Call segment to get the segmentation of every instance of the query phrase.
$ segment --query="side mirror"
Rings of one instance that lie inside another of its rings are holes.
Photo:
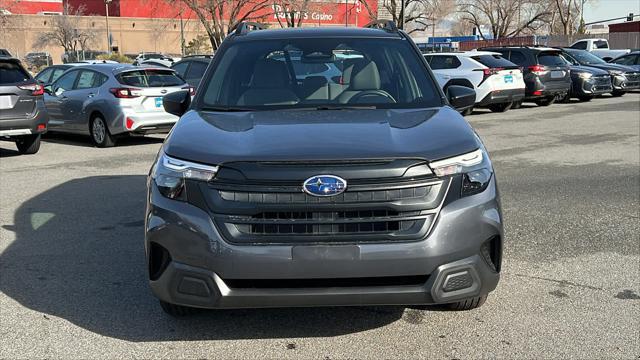
[[[49,84],[49,85],[44,86],[44,92],[50,95],[52,95],[53,94],[52,85]]]
[[[188,90],[181,90],[168,94],[163,97],[163,106],[166,112],[175,115],[179,117],[183,115],[188,109],[191,103],[191,98],[190,94]]]
[[[452,107],[459,111],[463,111],[471,107],[475,104],[476,98],[476,94],[475,90],[464,86],[456,85],[452,85],[447,88],[447,97],[449,102]]]

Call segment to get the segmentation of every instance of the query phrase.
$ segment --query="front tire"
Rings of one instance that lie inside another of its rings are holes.
[[[513,105],[513,103],[511,102],[506,103],[492,104],[488,106],[491,111],[494,112],[505,112],[510,109]]]
[[[16,144],[18,151],[22,154],[36,154],[39,150],[41,142],[41,134],[32,135],[20,136],[16,138]]]
[[[520,101],[516,101],[512,103],[511,109],[517,109],[521,108],[523,102],[521,99]]]
[[[626,91],[615,90],[610,94],[614,97],[619,97],[623,96],[626,92]]]
[[[463,116],[467,116],[472,115],[473,111],[473,107],[471,107],[469,108],[464,110],[462,113]]]
[[[560,103],[570,103],[571,101],[571,93],[569,90],[566,95],[559,100]]]
[[[487,294],[480,296],[449,304],[448,305],[451,310],[460,311],[464,311],[473,309],[478,308],[483,305],[487,298]]]
[[[92,120],[90,124],[90,134],[93,142],[97,147],[102,148],[111,147],[115,145],[115,141],[113,137],[110,133],[108,129],[107,125],[104,119],[100,116],[95,116]]]
[[[540,99],[535,101],[535,103],[539,106],[549,106],[555,102],[555,98],[554,97],[550,97],[548,98]]]
[[[174,317],[181,317],[189,315],[193,313],[195,309],[188,307],[174,304],[159,300],[161,307],[165,313]]]

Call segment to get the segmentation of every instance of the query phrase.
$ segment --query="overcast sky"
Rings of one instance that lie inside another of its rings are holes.
[[[640,0],[598,0],[591,4],[585,5],[585,13],[584,17],[586,23],[613,18],[625,16],[629,13],[640,14]],[[640,18],[633,18],[637,20]]]

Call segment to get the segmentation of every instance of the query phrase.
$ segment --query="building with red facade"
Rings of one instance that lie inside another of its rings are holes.
[[[303,18],[303,24],[319,26],[328,25],[342,25],[347,24],[351,26],[363,25],[370,20],[370,16],[360,1],[366,1],[369,7],[374,13],[377,9],[377,0],[313,0],[307,12],[300,14]],[[195,19],[193,12],[187,8],[180,6],[178,1],[172,4],[164,0],[112,0],[109,4],[109,16],[127,18],[168,19]],[[84,15],[106,16],[105,0],[0,0],[0,8],[12,14],[47,14],[62,13],[65,5],[73,9],[82,7]],[[256,14],[260,21],[267,23],[278,23],[278,16],[283,17],[282,10],[277,5],[273,5]]]

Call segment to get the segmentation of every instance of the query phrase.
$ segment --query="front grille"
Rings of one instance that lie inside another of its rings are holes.
[[[364,191],[351,191],[330,197],[317,197],[306,194],[301,191],[291,192],[254,192],[232,191],[220,190],[220,196],[225,200],[239,202],[248,202],[258,204],[303,204],[326,203],[351,203],[381,201],[392,201],[425,197],[432,188],[431,186],[419,186],[399,189]]]
[[[593,82],[595,86],[610,86],[611,82],[611,80],[610,76],[606,75],[601,75],[603,76],[594,76],[593,78]]]
[[[407,212],[401,213],[396,211],[382,210],[357,210],[353,211],[323,212],[267,212],[252,216],[234,219],[237,230],[245,234],[266,235],[294,234],[303,235],[324,235],[347,234],[378,233],[385,233],[401,231],[407,231],[419,221],[423,220],[419,212]],[[243,221],[247,223],[239,223]]]
[[[341,170],[335,175],[345,178],[349,185],[344,193],[328,197],[316,197],[302,192],[302,184],[310,175],[321,173],[333,173],[332,166],[322,163],[317,171],[310,165],[300,168],[287,164],[276,168],[281,169],[278,173],[263,165],[243,164],[236,166],[252,176],[248,181],[229,171],[227,177],[200,186],[215,223],[221,234],[228,242],[238,244],[356,243],[404,241],[422,240],[428,234],[446,194],[450,179],[439,179],[430,174],[415,176],[404,168],[394,172],[399,175],[376,178],[357,176],[360,168],[366,165],[366,170],[361,172],[367,175],[380,173],[370,163],[349,165],[342,163],[334,168]],[[266,171],[263,181],[261,171]],[[408,168],[415,166],[413,160]],[[277,180],[274,174],[281,175]],[[350,177],[343,174],[355,174]]]

